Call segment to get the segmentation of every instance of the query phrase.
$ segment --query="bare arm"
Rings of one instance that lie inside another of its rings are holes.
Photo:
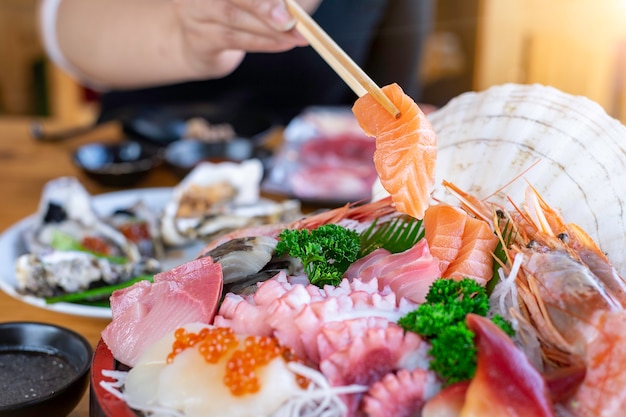
[[[62,0],[57,13],[56,32],[59,47],[69,63],[93,82],[115,88],[133,88],[191,80],[222,77],[233,71],[240,63],[246,52],[281,52],[306,43],[293,29],[293,20],[287,13],[282,0]],[[305,0],[305,6],[311,10],[316,7],[320,0]]]

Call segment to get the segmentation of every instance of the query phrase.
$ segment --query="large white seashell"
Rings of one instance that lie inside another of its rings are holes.
[[[438,136],[437,179],[433,197],[449,201],[454,200],[442,190],[441,181],[445,179],[480,198],[490,197],[491,201],[504,202],[508,196],[515,203],[523,202],[523,194],[529,184],[536,188],[551,206],[560,210],[566,222],[577,223],[596,241],[622,275],[626,275],[626,203],[626,127],[608,115],[598,104],[584,97],[570,95],[550,87],[535,85],[504,84],[480,92],[465,93],[453,99],[445,106],[428,116]]]

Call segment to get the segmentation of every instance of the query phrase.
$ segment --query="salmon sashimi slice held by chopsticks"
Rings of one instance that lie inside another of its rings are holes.
[[[311,45],[359,97],[353,107],[353,112],[365,133],[376,138],[376,150],[374,154],[374,163],[382,185],[391,195],[397,209],[416,218],[421,219],[430,201],[430,193],[435,181],[436,137],[434,130],[417,104],[395,83],[381,88],[350,58],[298,4],[295,0],[287,0],[286,4],[296,19],[296,29],[309,41]]]
[[[382,185],[391,196],[398,210],[419,219],[423,218],[424,214],[430,203],[430,194],[435,182],[435,167],[437,148],[436,134],[429,121],[414,100],[404,93],[400,86],[394,83],[381,89],[400,110],[400,117],[396,118],[387,111],[369,93],[356,100],[352,110],[359,124],[366,134],[376,138],[376,149],[374,155],[374,162]]]

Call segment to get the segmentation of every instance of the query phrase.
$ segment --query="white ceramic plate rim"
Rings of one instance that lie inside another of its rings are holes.
[[[46,304],[44,299],[37,297],[18,293],[14,266],[16,258],[25,252],[21,241],[22,232],[34,222],[35,218],[34,214],[19,221],[4,231],[0,237],[0,289],[10,296],[29,304],[45,309],[78,316],[101,318],[111,318],[111,308],[90,306],[68,303],[63,303]],[[109,214],[118,209],[130,206],[141,199],[151,208],[155,210],[161,210],[169,200],[172,193],[172,188],[148,188],[144,189],[133,189],[96,195],[92,197],[95,210],[101,215]],[[197,255],[199,248],[194,244],[192,247],[182,249],[177,258],[182,258],[191,252]],[[170,269],[165,260],[163,269]]]

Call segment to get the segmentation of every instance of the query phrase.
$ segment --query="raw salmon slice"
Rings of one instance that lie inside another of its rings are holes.
[[[451,262],[457,258],[463,243],[463,236],[467,216],[459,213],[458,209],[451,206],[438,204],[431,206],[425,211],[423,222],[425,238],[428,243],[431,254],[439,260],[440,272],[442,274],[446,271]]]
[[[498,238],[490,228],[488,224],[482,220],[471,217],[468,217],[464,231],[463,240],[463,244],[456,259],[449,265],[445,272],[445,276],[450,278],[459,279],[466,277],[472,278],[484,286],[493,276],[493,255],[498,243]]]
[[[440,260],[440,269],[443,277],[447,278],[460,279],[467,277],[471,278],[484,285],[492,277],[493,259],[493,253],[498,243],[498,239],[487,222],[470,216],[464,210],[443,204],[429,206],[425,213],[424,222],[425,237],[432,255]]]
[[[352,110],[359,124],[365,133],[376,138],[376,149],[374,155],[374,163],[382,185],[392,197],[397,209],[418,219],[422,219],[430,201],[430,195],[435,179],[436,145],[436,135],[425,115],[414,101],[395,83],[382,88],[383,91],[401,112],[401,116],[396,119],[383,108],[371,95],[367,94],[357,99]]]

